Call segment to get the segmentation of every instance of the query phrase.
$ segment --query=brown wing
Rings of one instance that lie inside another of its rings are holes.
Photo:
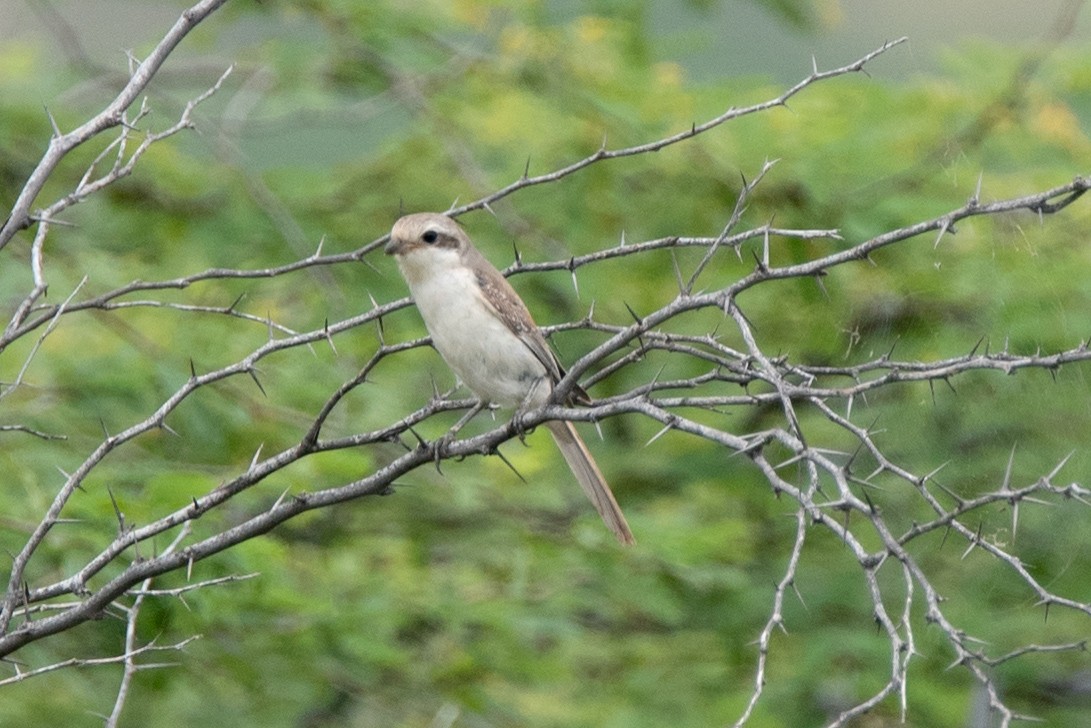
[[[464,255],[473,256],[473,269],[479,271],[476,277],[480,290],[489,310],[511,330],[546,368],[552,383],[558,383],[565,373],[533,319],[524,303],[502,274],[473,247],[465,249]],[[591,398],[577,385],[572,392],[572,402],[589,403]]]
[[[559,381],[561,374],[560,366],[552,353],[525,305],[504,278],[497,272],[495,277],[478,273],[477,281],[490,311],[502,321],[528,348],[546,369],[554,382]]]

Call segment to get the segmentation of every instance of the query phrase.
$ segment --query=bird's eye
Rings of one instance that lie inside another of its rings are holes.
[[[438,233],[433,230],[428,230],[421,236],[423,241],[428,244],[432,244],[436,242],[438,238]]]

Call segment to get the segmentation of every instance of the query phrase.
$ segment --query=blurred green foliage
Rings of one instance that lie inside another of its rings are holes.
[[[704,443],[671,433],[645,447],[659,426],[627,417],[602,424],[606,439],[590,443],[629,516],[640,546],[617,550],[539,432],[504,449],[528,484],[492,458],[415,472],[394,495],[317,512],[195,567],[194,579],[259,572],[259,578],[147,603],[141,638],[165,643],[201,633],[171,667],[138,673],[123,725],[400,726],[475,726],[708,726],[735,721],[752,690],[756,639],[793,539],[792,504],[776,500],[746,463]],[[101,293],[135,279],[159,280],[215,267],[267,267],[299,259],[325,238],[325,251],[350,251],[385,233],[400,210],[441,209],[497,189],[524,174],[550,171],[596,150],[652,140],[781,90],[763,79],[725,79],[699,86],[651,47],[639,3],[375,2],[234,3],[177,52],[173,74],[152,89],[150,127],[162,129],[183,101],[215,80],[208,60],[228,55],[239,63],[234,80],[198,112],[199,136],[177,137],[148,153],[134,176],[66,215],[76,225],[53,230],[47,247],[51,300]],[[605,163],[494,205],[505,227],[478,213],[462,221],[498,266],[511,262],[513,242],[527,260],[547,260],[662,235],[715,235],[728,219],[741,183],[769,159],[780,159],[748,207],[745,223],[842,230],[846,243],[773,240],[774,263],[803,260],[957,207],[981,184],[983,200],[1038,192],[1080,174],[1091,149],[1091,75],[1086,51],[1058,51],[1011,97],[1020,54],[982,43],[952,51],[945,74],[895,85],[859,75],[809,88],[786,108],[747,118],[651,156]],[[1079,203],[1053,219],[1014,215],[969,222],[937,244],[931,236],[879,252],[873,262],[833,269],[822,285],[796,280],[764,286],[740,299],[765,348],[810,364],[864,361],[891,349],[902,359],[950,357],[984,341],[1022,353],[1073,346],[1091,333],[1087,204]],[[3,419],[69,436],[63,444],[0,432],[0,472],[5,473],[0,546],[16,553],[58,486],[57,470],[74,468],[103,437],[143,418],[190,376],[235,361],[270,336],[264,325],[208,314],[139,308],[66,316],[33,361],[24,387],[3,402]],[[271,356],[260,368],[265,395],[249,379],[231,379],[201,391],[169,418],[171,428],[118,451],[89,481],[30,578],[42,581],[69,573],[97,551],[114,518],[111,496],[135,524],[182,505],[243,468],[260,446],[268,454],[296,442],[325,397],[355,372],[376,345],[376,331],[358,329],[323,347]],[[997,487],[1014,447],[1016,483],[1032,481],[1073,452],[1065,473],[1086,484],[1091,406],[1086,370],[1073,366],[1054,373],[976,374],[934,387],[904,384],[856,404],[888,454],[920,474],[946,463],[940,482],[965,495]],[[888,643],[874,628],[858,565],[829,534],[811,534],[781,635],[774,637],[765,694],[749,726],[813,726],[879,688],[888,677]],[[1084,638],[1088,623],[1056,608],[1045,623],[1031,593],[1002,565],[937,534],[915,546],[961,627],[992,640],[989,650]],[[391,262],[375,254],[368,265],[321,268],[270,280],[204,282],[166,295],[168,301],[238,308],[302,332],[405,295]],[[515,278],[543,325],[579,317],[593,301],[598,319],[619,323],[670,300],[677,289],[669,253],[581,268],[577,297],[566,273]],[[0,61],[0,202],[9,205],[51,132],[37,97],[81,81],[80,71],[43,78],[35,48],[9,47]],[[113,703],[119,668],[67,670],[3,689],[0,724],[94,725]],[[1017,538],[1036,577],[1072,599],[1091,600],[1087,515],[1076,508],[1023,508]],[[438,356],[419,350],[380,370],[346,400],[326,434],[347,434],[395,419],[451,381]],[[916,614],[917,650],[908,693],[908,726],[963,726],[974,692],[941,639]],[[1077,696],[1055,687],[1088,665],[1080,654],[1030,656],[997,671],[1009,701],[1058,725],[1091,725]],[[306,460],[265,484],[246,502],[256,510],[288,490],[311,490],[348,481],[376,467],[391,452],[338,452]],[[125,625],[111,616],[18,653],[27,665],[117,653]],[[12,307],[28,288],[25,235],[0,275],[0,298]],[[927,516],[902,482],[880,496],[896,527]],[[705,287],[724,285],[751,270],[750,249],[739,259],[725,252],[703,276]],[[64,194],[105,142],[96,142],[65,165],[45,196]],[[102,105],[104,93],[49,107],[66,129]],[[383,321],[387,341],[424,332],[412,309]],[[830,449],[856,446],[815,412],[805,424]],[[599,340],[587,331],[556,336],[562,359],[571,360]],[[33,344],[31,336],[0,358],[0,380],[12,381]],[[995,508],[981,529],[1010,543],[1011,514]],[[773,412],[731,412],[740,432],[776,421]],[[861,726],[899,725],[897,700],[889,700]],[[195,524],[198,536],[243,514],[229,511]],[[603,382],[599,396],[631,386],[632,374]],[[800,4],[778,2],[798,23],[814,22]],[[678,252],[683,271],[700,259],[701,251]],[[186,583],[180,573],[156,581],[161,589]],[[696,316],[694,330],[715,329],[716,322]]]

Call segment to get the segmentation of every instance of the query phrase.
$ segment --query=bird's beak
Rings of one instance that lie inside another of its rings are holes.
[[[402,250],[402,242],[400,239],[392,237],[385,247],[384,252],[388,255],[396,255]]]

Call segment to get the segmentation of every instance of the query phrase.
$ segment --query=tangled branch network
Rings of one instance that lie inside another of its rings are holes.
[[[973,516],[994,504],[1008,504],[1016,518],[1022,504],[1087,500],[1085,487],[1060,480],[1064,462],[1027,485],[1008,477],[992,491],[967,498],[939,483],[936,472],[915,473],[886,455],[869,426],[859,424],[855,404],[882,388],[905,382],[946,382],[977,370],[1053,369],[1091,359],[1087,342],[1064,351],[1019,355],[1005,351],[979,351],[936,361],[898,361],[891,354],[841,367],[814,366],[764,351],[740,297],[775,280],[821,278],[837,267],[859,264],[877,251],[933,234],[937,242],[964,219],[1017,212],[1044,217],[1061,212],[1091,187],[1086,178],[1014,199],[986,202],[974,198],[945,213],[800,263],[775,266],[769,253],[778,240],[841,239],[836,230],[742,226],[743,211],[773,164],[768,164],[744,184],[721,229],[703,237],[675,237],[619,244],[561,261],[530,263],[518,260],[504,273],[515,276],[567,269],[573,274],[604,261],[692,248],[704,252],[692,270],[676,269],[678,288],[673,299],[620,323],[588,316],[547,330],[585,329],[600,333],[601,343],[575,363],[557,390],[558,402],[578,379],[589,386],[625,371],[641,371],[640,385],[577,410],[551,404],[472,436],[424,440],[416,434],[422,422],[473,407],[473,401],[438,394],[418,410],[367,431],[326,438],[326,426],[350,393],[390,361],[429,343],[425,340],[386,342],[380,323],[410,306],[408,298],[374,305],[367,311],[305,332],[245,310],[237,303],[216,307],[168,298],[166,292],[186,291],[205,281],[287,279],[315,269],[358,263],[377,254],[385,236],[344,254],[316,253],[269,268],[204,270],[154,281],[138,280],[92,296],[77,286],[57,302],[46,302],[52,263],[45,244],[61,214],[137,170],[145,150],[192,126],[194,109],[223,86],[227,74],[187,105],[175,123],[157,132],[141,130],[148,110],[137,99],[185,34],[224,2],[193,5],[145,61],[134,65],[130,83],[101,114],[67,135],[58,129],[0,230],[0,248],[10,255],[21,231],[29,231],[29,287],[11,310],[0,340],[0,356],[22,356],[17,376],[0,386],[0,402],[24,388],[49,336],[86,311],[109,317],[137,307],[222,317],[236,327],[267,327],[268,339],[231,364],[191,375],[155,407],[117,433],[106,433],[75,467],[61,475],[53,497],[12,560],[0,613],[0,656],[11,658],[20,648],[107,614],[120,615],[129,625],[120,654],[99,661],[125,666],[114,716],[120,711],[134,671],[161,663],[143,662],[149,655],[184,645],[139,644],[134,626],[145,599],[183,598],[184,592],[250,576],[194,581],[182,589],[154,589],[153,579],[169,572],[191,573],[195,564],[311,510],[390,491],[398,479],[415,469],[452,458],[497,454],[499,446],[546,420],[562,418],[594,422],[625,415],[649,418],[665,432],[684,433],[752,462],[774,494],[794,504],[794,541],[770,602],[768,618],[758,630],[752,694],[734,725],[746,725],[762,698],[775,633],[785,626],[783,607],[793,589],[807,545],[819,532],[835,536],[858,566],[875,621],[889,645],[889,673],[874,695],[841,711],[829,725],[840,725],[890,699],[906,710],[909,666],[918,654],[918,613],[941,631],[953,661],[979,682],[1005,725],[1021,716],[1007,707],[991,673],[997,663],[1034,652],[1083,648],[1081,644],[1029,645],[1009,655],[991,655],[949,615],[933,577],[913,547],[930,534],[944,533],[1010,568],[1043,608],[1060,608],[1091,617],[1091,605],[1050,591],[1030,573],[1014,547],[982,536]],[[253,456],[218,486],[184,505],[135,525],[117,509],[117,523],[98,532],[97,553],[75,567],[67,560],[62,572],[46,555],[79,492],[112,454],[138,451],[142,438],[171,429],[171,415],[190,405],[196,393],[232,378],[259,379],[259,364],[275,355],[329,345],[348,332],[373,337],[373,352],[362,368],[313,407],[313,416],[291,446],[267,455],[256,442]],[[902,41],[894,41],[843,67],[813,73],[775,98],[753,106],[735,109],[671,136],[624,149],[602,148],[577,162],[540,176],[525,176],[478,200],[448,211],[456,217],[536,186],[554,183],[585,169],[681,144],[739,118],[775,109],[813,85],[854,72]],[[358,479],[268,498],[275,474],[322,453],[360,447],[389,453],[393,442],[404,448]],[[38,198],[68,153],[90,139],[116,134],[70,193],[44,205]],[[912,490],[932,515],[899,530],[883,510],[882,498],[894,482]],[[27,437],[64,448],[64,423],[49,431],[16,420],[0,427],[6,448]],[[732,432],[724,412],[749,408],[777,412],[777,424],[757,431]],[[808,431],[802,411],[815,412],[858,445],[853,449],[823,447],[824,435]],[[700,373],[673,379],[640,368],[649,358],[664,355],[700,366]],[[728,282],[713,279],[711,261],[724,254],[754,260],[748,274]],[[732,332],[682,333],[688,315],[717,310]],[[231,523],[211,534],[194,535],[194,520],[232,507]],[[84,661],[23,669],[17,659],[3,685]],[[3,269],[8,276],[17,261],[10,257]],[[165,537],[170,547],[153,547]]]

